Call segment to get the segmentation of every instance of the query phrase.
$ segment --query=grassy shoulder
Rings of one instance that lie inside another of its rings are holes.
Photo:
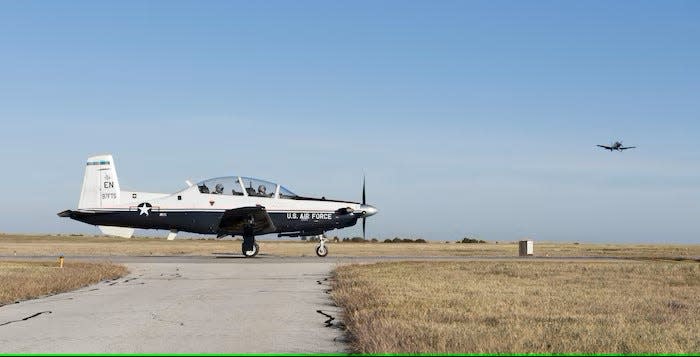
[[[477,262],[398,262],[343,266],[336,269],[332,297],[344,310],[344,319],[355,350],[361,353],[695,353],[700,351],[700,301],[700,265],[693,262],[618,262],[568,263],[543,261],[503,262]]]
[[[128,271],[125,266],[108,263],[66,262],[63,268],[59,268],[56,261],[37,262],[33,261],[0,261],[0,306],[17,301],[74,290],[104,280],[115,279],[127,275]]]
[[[21,235],[0,235],[0,255],[9,256],[15,255],[24,256],[88,255],[93,256],[128,255],[209,255],[219,253],[241,252],[241,242],[229,239],[220,240],[212,239],[179,239],[168,241],[162,238],[136,238],[128,239],[108,237],[79,236]],[[473,244],[435,242],[423,243],[381,243],[328,243],[330,256],[340,257],[349,256],[504,256],[518,256],[518,246],[516,242]],[[535,256],[610,256],[640,258],[671,258],[700,259],[700,244],[688,245],[648,244],[601,244],[554,242],[535,242],[534,250]],[[261,248],[261,253],[279,256],[315,256],[314,249],[315,243],[298,241],[279,241],[263,236],[259,241]]]

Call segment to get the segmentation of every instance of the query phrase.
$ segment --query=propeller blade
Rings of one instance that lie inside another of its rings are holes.
[[[362,230],[363,228],[363,239],[366,239],[366,217],[363,217]]]
[[[362,204],[365,205],[366,203],[365,185],[365,177],[363,174],[363,183],[362,200]]]
[[[363,173],[363,178],[362,199],[362,206],[366,205],[366,178],[364,174]],[[363,238],[364,239],[366,239],[366,214],[363,212],[362,224]]]

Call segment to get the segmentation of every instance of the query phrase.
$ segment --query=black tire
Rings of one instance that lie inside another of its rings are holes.
[[[324,245],[325,246],[318,245],[315,250],[318,257],[323,257],[327,256],[328,252],[328,248]]]
[[[258,254],[259,250],[259,246],[257,242],[255,242],[254,245],[254,250],[252,251],[245,251],[242,245],[242,254],[247,258],[254,257]]]

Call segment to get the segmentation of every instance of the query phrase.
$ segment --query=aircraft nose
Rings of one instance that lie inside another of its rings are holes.
[[[365,217],[371,216],[376,214],[378,213],[378,209],[370,205],[361,205],[360,208],[364,213]]]

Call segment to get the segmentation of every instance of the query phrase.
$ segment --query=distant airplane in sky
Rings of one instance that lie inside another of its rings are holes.
[[[598,145],[596,146],[601,147],[608,150],[612,152],[613,150],[620,151],[636,148],[635,146],[625,147],[623,145],[621,141],[617,141],[615,142],[609,146],[602,145]]]

